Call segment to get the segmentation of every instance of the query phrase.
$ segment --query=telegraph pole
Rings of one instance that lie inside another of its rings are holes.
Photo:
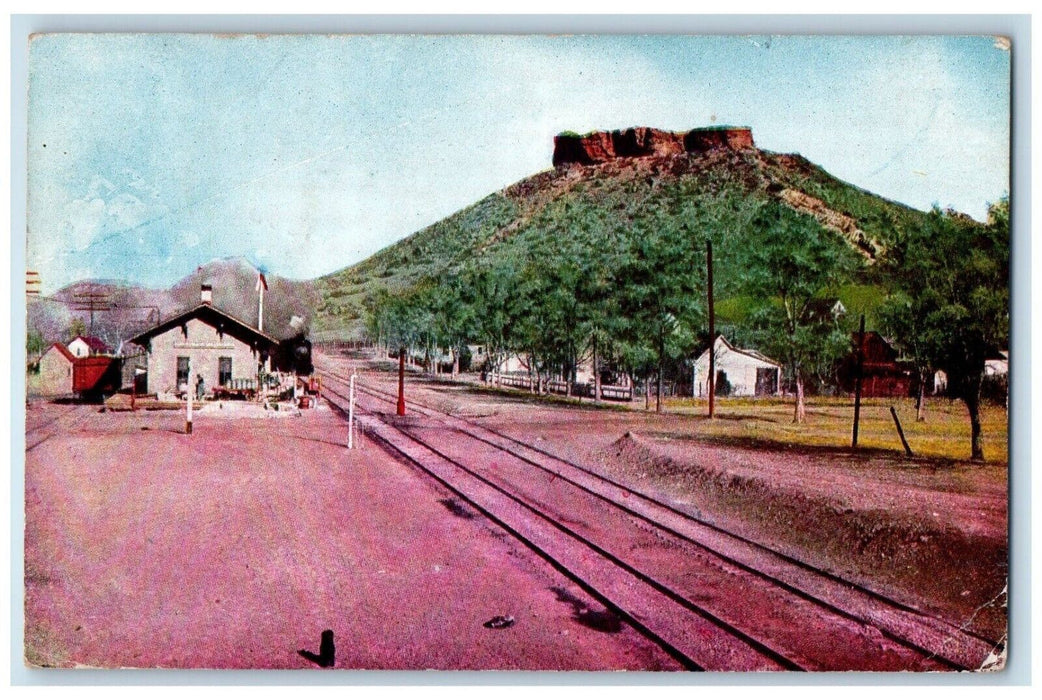
[[[90,291],[83,293],[78,293],[74,295],[74,310],[89,311],[89,316],[90,322],[88,335],[93,336],[94,314],[95,311],[108,311],[112,309],[108,293],[98,292],[91,288]]]
[[[708,418],[713,419],[715,410],[715,315],[713,295],[713,269],[712,246],[711,240],[707,240],[706,244],[707,248],[706,258],[707,262],[707,285],[708,307],[708,318],[710,342],[709,354],[708,403]]]
[[[193,396],[192,367],[191,362],[189,359],[188,374],[189,378],[187,388],[186,417],[186,434],[192,434],[193,430]]]
[[[356,373],[353,372],[350,377],[349,400],[349,423],[348,446],[349,449],[353,449],[354,419],[355,391],[355,387]]]
[[[858,444],[858,437],[862,386],[863,365],[864,355],[865,317],[862,313],[860,320],[858,339],[857,358],[857,364],[855,384],[855,394],[854,415],[852,437],[852,448],[857,448]]]

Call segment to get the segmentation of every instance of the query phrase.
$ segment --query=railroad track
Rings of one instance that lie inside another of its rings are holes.
[[[686,668],[717,670],[965,670],[977,668],[997,644],[727,531],[611,479],[498,432],[411,401],[412,410],[420,419],[389,419],[379,406],[392,407],[396,396],[373,386],[357,384],[362,425],[369,435],[434,478],[475,509],[510,532],[616,614],[665,649]],[[345,376],[324,370],[326,394],[335,405],[346,402]]]
[[[74,405],[66,410],[51,418],[36,425],[26,427],[26,448],[27,453],[56,435],[67,431],[86,418],[90,413],[89,408],[79,405]]]

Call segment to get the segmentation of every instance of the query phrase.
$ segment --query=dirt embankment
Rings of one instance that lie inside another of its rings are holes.
[[[840,466],[836,457],[749,449],[700,446],[696,443],[628,432],[614,443],[604,456],[633,483],[643,483],[692,503],[701,516],[895,598],[965,624],[970,629],[996,640],[1006,632],[1005,589],[1007,571],[1006,504],[1004,491],[984,494],[975,491],[960,474],[938,475],[936,466],[920,466],[928,475],[921,479],[913,466],[895,470],[892,458],[886,471],[869,456]]]

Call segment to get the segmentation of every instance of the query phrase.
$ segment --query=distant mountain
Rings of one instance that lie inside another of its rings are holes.
[[[657,225],[678,225],[684,214],[686,200],[698,198],[709,207],[750,207],[771,199],[810,215],[833,234],[837,245],[850,246],[865,259],[869,271],[843,302],[851,313],[863,312],[880,295],[864,293],[874,283],[871,266],[904,227],[920,225],[927,214],[841,181],[800,155],[772,153],[755,147],[750,129],[722,127],[671,133],[643,127],[614,132],[564,133],[555,138],[554,169],[541,172],[507,187],[381,251],[366,260],[316,280],[319,301],[314,328],[346,336],[362,332],[365,298],[379,289],[400,290],[427,278],[449,274],[465,261],[477,257],[526,256],[537,240],[571,226],[588,246],[612,245],[615,236]],[[718,278],[723,292],[739,271],[730,269],[725,249],[720,251]],[[729,305],[735,316],[743,313],[740,299]],[[583,221],[581,232],[565,222]],[[742,245],[740,231],[732,244]]]
[[[243,258],[231,258],[212,262],[201,267],[175,284],[168,292],[174,308],[181,310],[193,307],[199,303],[200,285],[209,283],[213,288],[213,302],[216,307],[256,327],[258,315],[257,269]],[[313,288],[313,282],[287,279],[274,274],[265,274],[268,287],[264,297],[264,331],[280,339],[291,337],[300,332],[309,330],[318,300]]]
[[[93,315],[93,333],[114,348],[134,334],[200,303],[200,288],[203,283],[213,285],[213,305],[256,327],[258,318],[257,269],[241,257],[209,262],[176,283],[169,289],[155,289],[108,280],[84,280],[68,285],[48,297],[32,298],[28,304],[28,328],[41,334],[46,342],[68,341],[74,319],[80,319],[86,331],[91,332],[91,299],[95,308]],[[278,338],[287,338],[308,330],[318,301],[312,282],[287,279],[268,273],[264,304],[264,331]]]

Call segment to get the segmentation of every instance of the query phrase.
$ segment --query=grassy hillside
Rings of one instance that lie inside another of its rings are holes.
[[[518,209],[514,200],[499,193],[488,196],[477,203],[452,215],[381,251],[361,263],[317,280],[315,286],[318,297],[315,330],[346,329],[356,333],[360,327],[365,295],[378,289],[401,290],[429,277],[437,276],[456,264],[515,221]]]
[[[879,299],[879,280],[872,263],[904,228],[920,225],[926,214],[877,196],[835,178],[800,156],[777,154],[752,149],[615,161],[596,166],[566,168],[542,172],[495,193],[387,248],[363,262],[317,280],[318,304],[314,329],[321,331],[336,329],[351,333],[360,333],[366,296],[380,289],[402,290],[428,278],[437,278],[457,268],[463,261],[479,257],[522,256],[545,249],[545,240],[566,237],[578,240],[579,250],[609,247],[656,227],[691,226],[696,208],[704,225],[706,211],[725,244],[717,248],[717,282],[723,322],[739,322],[747,305],[728,293],[741,272],[739,252],[752,211],[771,198],[814,217],[835,235],[836,243],[859,251],[866,264],[858,284],[845,287],[840,297],[851,313],[871,313]]]

